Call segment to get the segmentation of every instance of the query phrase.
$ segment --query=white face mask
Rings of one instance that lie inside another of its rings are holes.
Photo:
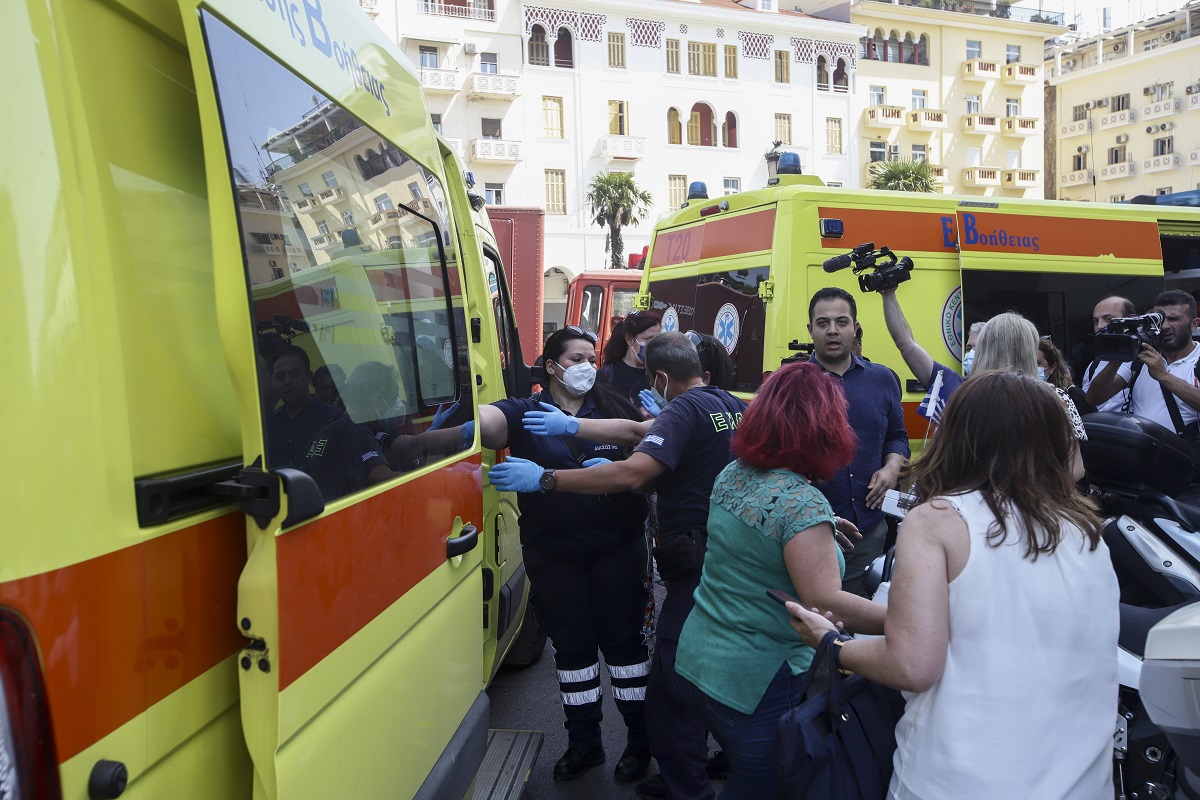
[[[973,365],[975,351],[971,350],[963,357],[962,364],[963,376],[965,377],[970,375]]]
[[[665,408],[669,402],[666,396],[669,386],[669,377],[664,374],[665,380],[663,391],[661,394],[657,389],[657,373],[651,387],[651,392],[655,401],[661,408]]]
[[[558,365],[562,372],[558,377],[568,392],[577,397],[584,395],[593,387],[596,377],[596,369],[591,363],[580,363],[565,369]]]
[[[1037,370],[1037,374],[1038,380],[1043,382],[1047,380],[1047,376],[1044,367],[1038,366]]]

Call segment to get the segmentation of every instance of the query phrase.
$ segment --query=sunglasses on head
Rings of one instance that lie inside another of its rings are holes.
[[[554,336],[562,336],[568,333],[586,339],[593,344],[597,343],[598,339],[597,335],[593,332],[582,328],[576,325],[568,325],[554,333]]]
[[[689,330],[683,334],[693,345],[698,351],[703,347],[706,347],[708,343],[694,330]]]

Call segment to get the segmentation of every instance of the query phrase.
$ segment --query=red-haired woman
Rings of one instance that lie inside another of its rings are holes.
[[[731,443],[736,460],[719,475],[713,490],[708,521],[708,554],[695,602],[680,639],[676,666],[683,695],[707,722],[709,730],[730,758],[731,772],[722,797],[768,800],[777,796],[779,762],[777,718],[803,699],[798,694],[798,678],[810,665],[814,650],[795,638],[786,616],[764,593],[769,588],[789,589],[807,605],[832,609],[850,630],[881,633],[885,608],[840,590],[844,561],[834,537],[835,518],[829,503],[812,483],[824,481],[853,460],[856,440],[848,425],[845,399],[840,386],[813,363],[792,363],[771,374],[744,415]]]
[[[603,350],[603,364],[597,372],[597,380],[611,385],[636,408],[640,407],[639,392],[649,387],[645,374],[644,352],[646,344],[661,332],[661,316],[655,311],[636,311],[631,313],[615,326]]]

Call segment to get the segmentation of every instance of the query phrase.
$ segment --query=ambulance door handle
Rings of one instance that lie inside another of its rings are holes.
[[[463,555],[476,547],[479,540],[479,533],[477,527],[470,524],[463,525],[460,535],[456,538],[448,539],[446,543],[447,559]]]

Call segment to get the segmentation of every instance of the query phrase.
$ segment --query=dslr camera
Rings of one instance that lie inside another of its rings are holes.
[[[1095,358],[1100,361],[1132,362],[1136,359],[1142,342],[1146,343],[1161,352],[1163,345],[1161,326],[1165,319],[1164,313],[1157,311],[1152,311],[1143,315],[1113,319],[1095,338]]]
[[[848,253],[828,259],[823,263],[823,269],[829,274],[851,266],[858,277],[860,290],[864,292],[877,292],[894,288],[901,283],[910,279],[913,263],[910,257],[898,257],[885,245],[876,250],[874,243],[864,243]],[[875,271],[865,274],[864,272],[871,269]]]

